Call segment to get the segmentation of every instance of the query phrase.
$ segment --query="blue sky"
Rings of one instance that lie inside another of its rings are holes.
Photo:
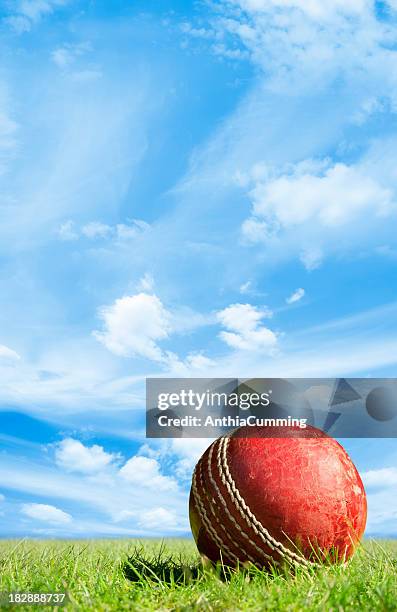
[[[0,443],[0,536],[175,535],[189,533],[186,504],[192,465],[206,445],[204,440],[146,441],[144,435],[144,378],[151,375],[196,376],[395,376],[397,359],[397,137],[397,1],[371,2],[367,0],[219,0],[215,2],[86,2],[75,0],[13,0],[0,2]],[[395,440],[344,441],[363,476],[369,496],[368,534],[397,534],[397,445]]]

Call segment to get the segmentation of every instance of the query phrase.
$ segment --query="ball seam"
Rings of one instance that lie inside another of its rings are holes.
[[[221,539],[213,527],[208,517],[197,486],[197,470],[199,465],[198,463],[193,473],[192,483],[192,487],[193,495],[196,505],[197,510],[201,521],[205,526],[213,541],[220,550],[224,550],[231,558],[238,562],[238,558]]]
[[[208,459],[208,474],[212,485],[216,492],[223,507],[224,511],[226,515],[237,530],[249,543],[253,548],[262,555],[265,559],[273,561],[273,558],[265,553],[249,536],[242,528],[238,523],[228,508],[226,501],[223,496],[214,478],[212,471],[212,457],[216,442],[211,447],[209,452]],[[240,549],[247,557],[252,563],[256,563],[250,554],[240,545]]]
[[[256,517],[247,504],[241,494],[231,474],[227,459],[227,450],[230,439],[229,435],[221,438],[220,438],[218,447],[217,458],[217,463],[220,477],[229,494],[231,499],[239,512],[251,529],[261,538],[263,542],[282,557],[287,558],[290,562],[311,566],[313,563],[287,548],[280,542],[274,539],[260,521]]]

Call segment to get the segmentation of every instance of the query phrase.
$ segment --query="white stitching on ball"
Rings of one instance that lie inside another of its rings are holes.
[[[242,529],[228,509],[226,502],[213,476],[211,462],[212,464],[212,457],[215,446],[218,441],[211,445],[208,458],[208,472],[210,481],[216,492],[222,504],[224,511],[229,519],[238,531],[255,549],[258,552],[265,558],[273,561],[273,558],[265,553]],[[243,553],[252,563],[256,564],[256,562],[250,554],[240,545],[240,548]],[[221,526],[225,529],[223,525]]]
[[[208,518],[205,508],[198,491],[197,484],[197,469],[200,464],[200,461],[196,466],[196,467],[193,473],[192,484],[192,488],[193,494],[196,504],[199,515],[202,522],[206,527],[208,532],[211,536],[214,543],[218,546],[220,550],[224,550],[231,558],[238,562],[238,558],[228,547],[222,540],[212,526],[211,522]]]
[[[236,546],[236,544],[227,530],[224,524],[222,523],[213,506],[218,507],[218,505],[216,501],[205,486],[203,476],[203,463],[202,458],[199,463],[199,473],[201,490],[206,493],[209,501],[209,506],[212,514],[221,529],[223,530],[226,537],[232,545]],[[209,455],[208,466],[208,471],[211,482],[213,481],[210,461],[212,456],[213,447],[211,446]],[[255,561],[250,554],[240,546],[241,550],[253,564]],[[213,503],[211,505],[211,499]]]
[[[261,539],[268,546],[283,557],[294,563],[298,563],[309,567],[314,564],[311,562],[287,548],[280,542],[274,539],[262,524],[255,516],[241,495],[231,475],[227,460],[227,450],[230,438],[228,436],[220,438],[217,455],[217,462],[220,478],[227,489],[232,500],[241,515],[253,530]]]

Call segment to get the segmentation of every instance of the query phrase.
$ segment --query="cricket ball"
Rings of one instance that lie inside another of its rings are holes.
[[[338,442],[313,426],[302,429],[295,427],[251,427],[242,427],[230,434],[219,438],[207,449],[198,462],[193,474],[189,505],[190,523],[199,552],[214,563],[220,561],[227,566],[251,563],[259,567],[289,564],[310,565],[327,561],[335,563],[345,561],[351,557],[364,532],[367,513],[366,494],[360,477],[348,454]]]

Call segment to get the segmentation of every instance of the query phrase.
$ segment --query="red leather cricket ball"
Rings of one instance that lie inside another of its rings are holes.
[[[207,449],[197,464],[193,475],[189,506],[191,528],[199,551],[213,562],[221,561],[229,567],[250,562],[260,567],[286,563],[307,565],[324,561],[342,562],[351,557],[364,532],[367,514],[366,494],[360,477],[351,459],[339,443],[318,429],[309,426],[305,429],[295,428],[243,427],[228,435],[219,438]]]

